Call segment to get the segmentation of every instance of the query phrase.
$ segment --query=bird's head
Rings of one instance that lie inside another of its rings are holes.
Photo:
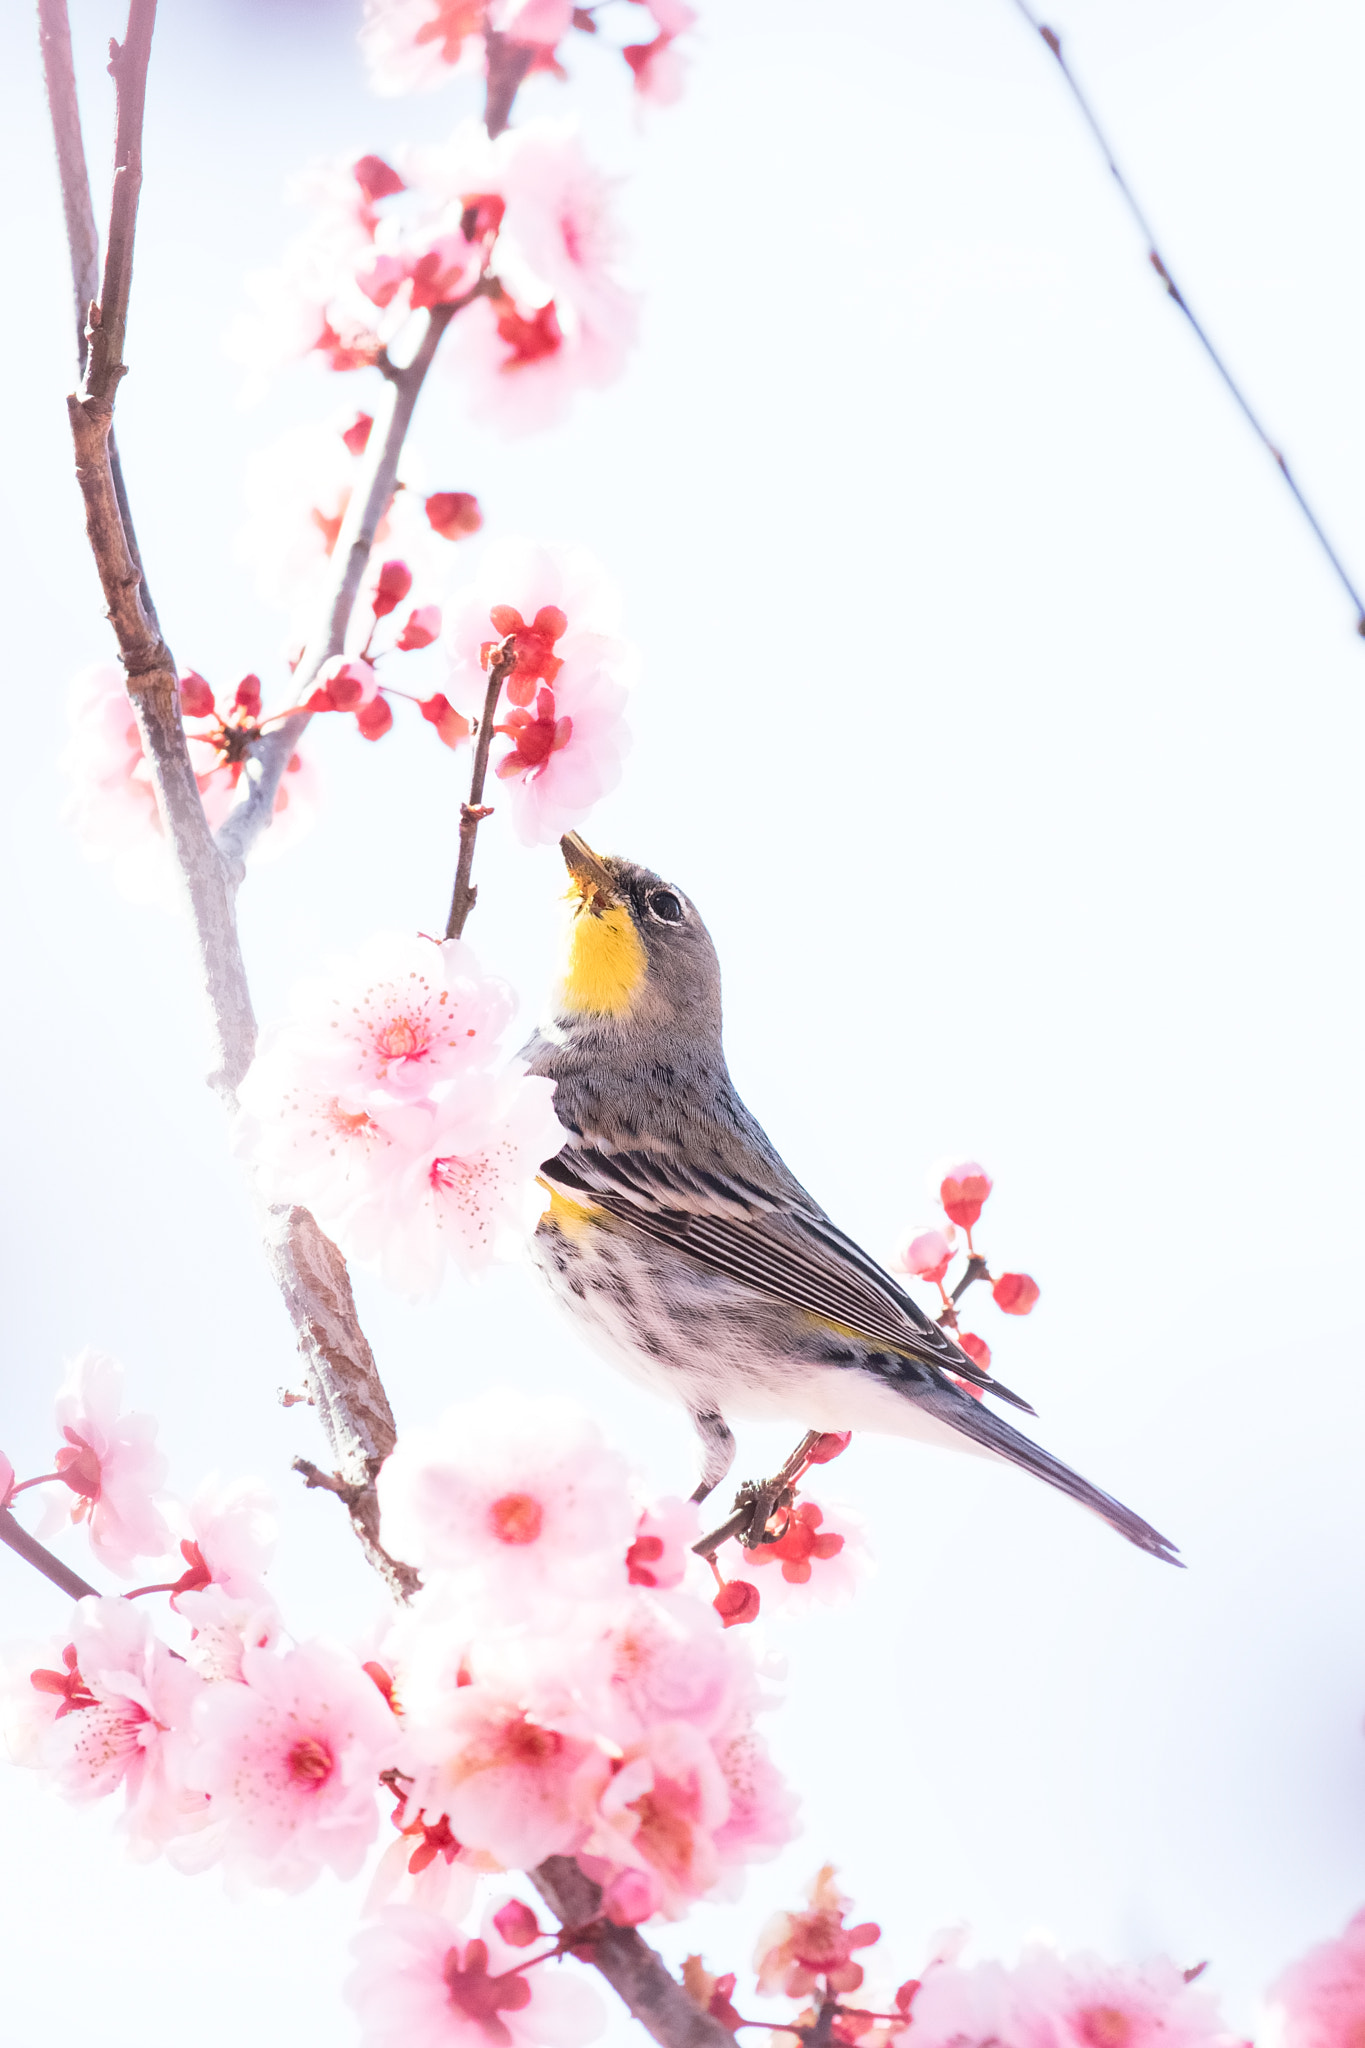
[[[568,964],[558,1004],[559,1021],[612,1020],[637,1031],[684,1025],[694,1037],[720,1038],[720,969],[710,936],[689,897],[655,872],[616,856],[599,856],[574,832],[562,837],[561,848],[569,874],[573,911]]]

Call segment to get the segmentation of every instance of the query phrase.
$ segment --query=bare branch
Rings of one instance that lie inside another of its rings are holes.
[[[599,1971],[650,2035],[665,2048],[733,2048],[733,2038],[727,2029],[695,2003],[635,1929],[599,1924],[581,1952]],[[602,1893],[571,1857],[554,1855],[529,1873],[532,1882],[566,1928],[584,1926],[599,1921]]]
[[[378,528],[393,499],[402,449],[424,381],[450,319],[484,290],[482,281],[461,300],[432,308],[420,342],[409,364],[386,372],[386,394],[371,430],[364,469],[350,500],[333,552],[334,578],[321,625],[309,641],[295,676],[295,697],[304,698],[325,662],[344,652],[345,637]],[[279,781],[312,715],[304,710],[260,740],[247,771],[247,794],[220,828],[217,844],[225,859],[236,869],[270,822]]]
[[[1147,245],[1149,260],[1172,302],[1183,315],[1208,358],[1248,425],[1273,459],[1308,526],[1356,611],[1356,631],[1365,637],[1365,603],[1287,465],[1285,457],[1270,436],[1178,286],[1158,248],[1152,229],[1133,191],[1120,168],[1099,119],[1069,65],[1058,33],[1039,19],[1026,0],[1012,0],[1015,7],[1051,53],[1081,115],[1096,142],[1128,210]]]
[[[28,1533],[8,1509],[0,1509],[0,1541],[31,1565],[52,1583],[75,1599],[98,1594],[98,1590],[83,1579]]]
[[[471,878],[478,826],[489,813],[482,800],[497,704],[503,683],[516,661],[515,636],[510,634],[489,658],[487,687],[474,755],[469,799],[461,805],[457,869],[445,937],[460,939],[478,894]]]
[[[531,68],[537,53],[534,45],[517,41],[504,33],[493,31],[485,33],[486,65],[485,128],[490,138],[495,138],[508,127],[516,94]]]
[[[39,39],[59,173],[64,217],[72,274],[79,373],[84,374],[87,352],[86,321],[99,290],[99,248],[83,142],[66,0],[39,0]]]

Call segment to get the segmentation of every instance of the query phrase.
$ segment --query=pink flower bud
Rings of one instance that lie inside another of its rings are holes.
[[[471,721],[453,708],[443,693],[437,693],[430,698],[421,702],[420,707],[423,717],[435,725],[440,738],[450,749],[456,749],[470,737]]]
[[[983,1206],[992,1189],[992,1179],[978,1163],[969,1161],[951,1167],[941,1182],[940,1199],[945,1212],[953,1223],[969,1231],[978,1220]]]
[[[234,708],[245,711],[250,718],[258,717],[261,709],[262,693],[260,678],[251,673],[239,683],[234,698]]]
[[[7,1507],[13,1492],[15,1481],[15,1470],[4,1453],[0,1451],[0,1508]]]
[[[650,1917],[657,1904],[653,1887],[643,1871],[625,1868],[612,1877],[603,1894],[601,1908],[602,1916],[613,1925],[631,1927]]]
[[[522,1901],[511,1897],[492,1917],[493,1923],[502,1939],[511,1947],[524,1949],[540,1937],[541,1931],[535,1913]]]
[[[987,1343],[975,1333],[967,1332],[958,1332],[957,1340],[960,1347],[978,1368],[982,1373],[989,1373],[991,1362],[991,1350]]]
[[[429,496],[425,502],[426,515],[433,531],[454,542],[477,532],[483,524],[483,516],[477,499],[473,494],[465,492],[441,492]]]
[[[760,1608],[760,1597],[757,1587],[745,1581],[731,1581],[720,1587],[712,1603],[726,1628],[753,1622],[757,1618]]]
[[[391,196],[405,189],[404,179],[385,161],[376,155],[365,155],[358,159],[352,167],[352,173],[366,201],[372,203],[379,199]]]
[[[385,616],[393,611],[409,593],[413,581],[412,572],[404,561],[394,559],[384,562],[379,572],[371,600],[371,607],[376,618]]]
[[[354,456],[358,457],[365,451],[373,425],[373,416],[359,410],[350,425],[342,431],[341,437],[349,452]]]
[[[441,609],[435,605],[426,605],[412,610],[395,644],[400,651],[413,651],[430,645],[439,637],[442,623]]]
[[[948,1232],[932,1229],[916,1233],[905,1246],[898,1261],[901,1269],[920,1279],[934,1284],[941,1283],[954,1254],[955,1234],[950,1225]]]
[[[1039,1299],[1040,1289],[1030,1276],[1016,1273],[1005,1273],[995,1280],[992,1291],[996,1303],[1003,1312],[1014,1315],[1027,1315]]]
[[[182,715],[195,718],[207,717],[213,715],[215,707],[212,688],[204,678],[196,672],[188,671],[179,678],[179,690]]]
[[[319,671],[318,680],[319,689],[326,697],[332,709],[343,711],[354,710],[373,699],[377,691],[377,675],[373,665],[361,658],[334,657]]]
[[[842,1454],[851,1440],[852,1431],[823,1432],[807,1455],[807,1461],[811,1464],[825,1464]]]
[[[384,696],[376,696],[356,712],[356,722],[361,733],[367,740],[376,741],[389,731],[394,722],[391,708]]]

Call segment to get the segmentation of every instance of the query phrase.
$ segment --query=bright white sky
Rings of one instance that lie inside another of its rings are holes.
[[[1116,1955],[1205,1958],[1236,2022],[1281,1963],[1365,1901],[1360,1085],[1360,791],[1365,646],[1283,491],[1163,295],[1051,65],[1005,0],[714,0],[685,103],[637,134],[615,73],[584,87],[592,146],[636,175],[624,194],[648,311],[631,374],[554,434],[509,445],[480,436],[437,389],[418,418],[431,483],[479,491],[491,527],[586,543],[621,581],[646,664],[629,775],[589,832],[677,877],[704,908],[726,967],[730,1059],[741,1089],[821,1200],[876,1252],[924,1214],[931,1161],[976,1154],[998,1177],[984,1244],[1044,1287],[1030,1322],[981,1315],[1002,1375],[1035,1400],[1042,1439],[1182,1543],[1190,1571],[1168,1572],[1032,1481],[895,1442],[859,1441],[827,1485],[868,1517],[880,1572],[855,1609],[787,1633],[790,1701],[771,1738],[806,1799],[802,1841],[686,1932],[718,1968],[745,1967],[757,1921],[829,1857],[909,1974],[934,1928],[969,1920],[982,1953],[1010,1954],[1033,1928]],[[127,907],[54,822],[66,678],[108,650],[69,475],[67,293],[30,22],[16,5],[0,21],[10,317],[4,325],[11,854],[5,904],[11,1194],[3,1239],[11,1351],[3,1442],[21,1465],[44,1451],[60,1359],[88,1341],[122,1355],[189,1491],[205,1468],[263,1473],[287,1507],[280,1593],[297,1628],[350,1627],[378,1598],[328,1501],[294,1492],[289,1457],[318,1449],[308,1415],[273,1405],[292,1355],[203,1070],[184,936],[168,918]],[[1347,559],[1365,576],[1359,260],[1365,15],[1344,0],[1059,0],[1056,18],[1188,290],[1285,446]],[[287,226],[277,194],[304,157],[443,133],[460,100],[372,101],[340,5],[207,0],[164,11],[150,97],[145,202],[120,436],[151,577],[176,654],[220,681],[270,666],[280,635],[231,556],[247,452],[344,395],[309,373],[245,416],[218,344],[247,270],[273,258]],[[34,2041],[74,2011],[95,2016],[103,2046],[350,2038],[337,1992],[355,1905],[327,1881],[299,1901],[222,1902],[218,1881],[126,1866],[106,1827],[14,1775],[3,1784],[4,2044]],[[311,842],[247,889],[242,921],[263,1018],[301,970],[381,924],[434,927],[449,895],[457,790],[445,752],[412,730],[370,750],[346,728],[317,735],[330,806]],[[666,1488],[691,1482],[686,1423],[600,1366],[519,1273],[413,1311],[361,1278],[360,1302],[402,1419],[488,1383],[571,1390]],[[493,824],[470,939],[537,1004],[552,971],[558,859],[516,851]],[[118,10],[81,0],[74,10],[97,162],[108,139],[100,50]],[[16,1567],[0,1566],[6,1633],[56,1624],[62,1602]],[[741,1463],[765,1468],[790,1433],[750,1431]]]

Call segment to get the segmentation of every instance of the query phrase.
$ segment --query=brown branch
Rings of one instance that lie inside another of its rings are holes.
[[[732,1537],[739,1537],[746,1548],[754,1549],[779,1538],[766,1536],[767,1523],[777,1508],[790,1505],[792,1487],[809,1464],[809,1454],[822,1433],[811,1429],[771,1480],[759,1483],[747,1482],[739,1489],[733,1512],[721,1526],[691,1546],[694,1553],[711,1562],[725,1541]]]
[[[658,1955],[634,1928],[619,1928],[606,1924],[581,1951],[624,2001],[630,2012],[663,2048],[733,2048],[733,2036],[717,2020],[700,2008],[672,1975]],[[532,1883],[563,1924],[572,1928],[599,1920],[602,1893],[571,1857],[554,1855],[529,1873]]]
[[[0,1541],[40,1572],[44,1577],[75,1599],[98,1594],[98,1590],[74,1572],[26,1531],[8,1509],[0,1509]]]
[[[1356,631],[1365,637],[1365,603],[1289,468],[1285,457],[1271,437],[1178,286],[1157,245],[1156,238],[1134,192],[1120,168],[1099,119],[1068,62],[1058,33],[1039,19],[1026,0],[1013,0],[1013,5],[1050,52],[1081,115],[1104,158],[1129,213],[1148,247],[1148,259],[1172,302],[1183,315],[1216,372],[1251,429],[1271,457],[1318,544],[1356,611]]]
[[[498,698],[505,679],[516,663],[515,635],[509,635],[489,657],[487,690],[474,753],[469,799],[461,805],[458,861],[445,937],[459,939],[478,895],[471,879],[478,826],[491,812],[482,802]]]
[[[536,55],[536,46],[515,40],[510,36],[494,30],[485,34],[486,64],[485,128],[490,138],[495,138],[508,127],[516,94],[531,68]]]
[[[950,1299],[954,1307],[970,1286],[979,1280],[990,1278],[987,1261],[984,1256],[973,1251],[970,1255],[964,1274],[951,1291]]]
[[[39,0],[39,40],[55,145],[72,276],[79,373],[84,374],[87,354],[86,322],[99,288],[99,247],[83,143],[66,0]]]

